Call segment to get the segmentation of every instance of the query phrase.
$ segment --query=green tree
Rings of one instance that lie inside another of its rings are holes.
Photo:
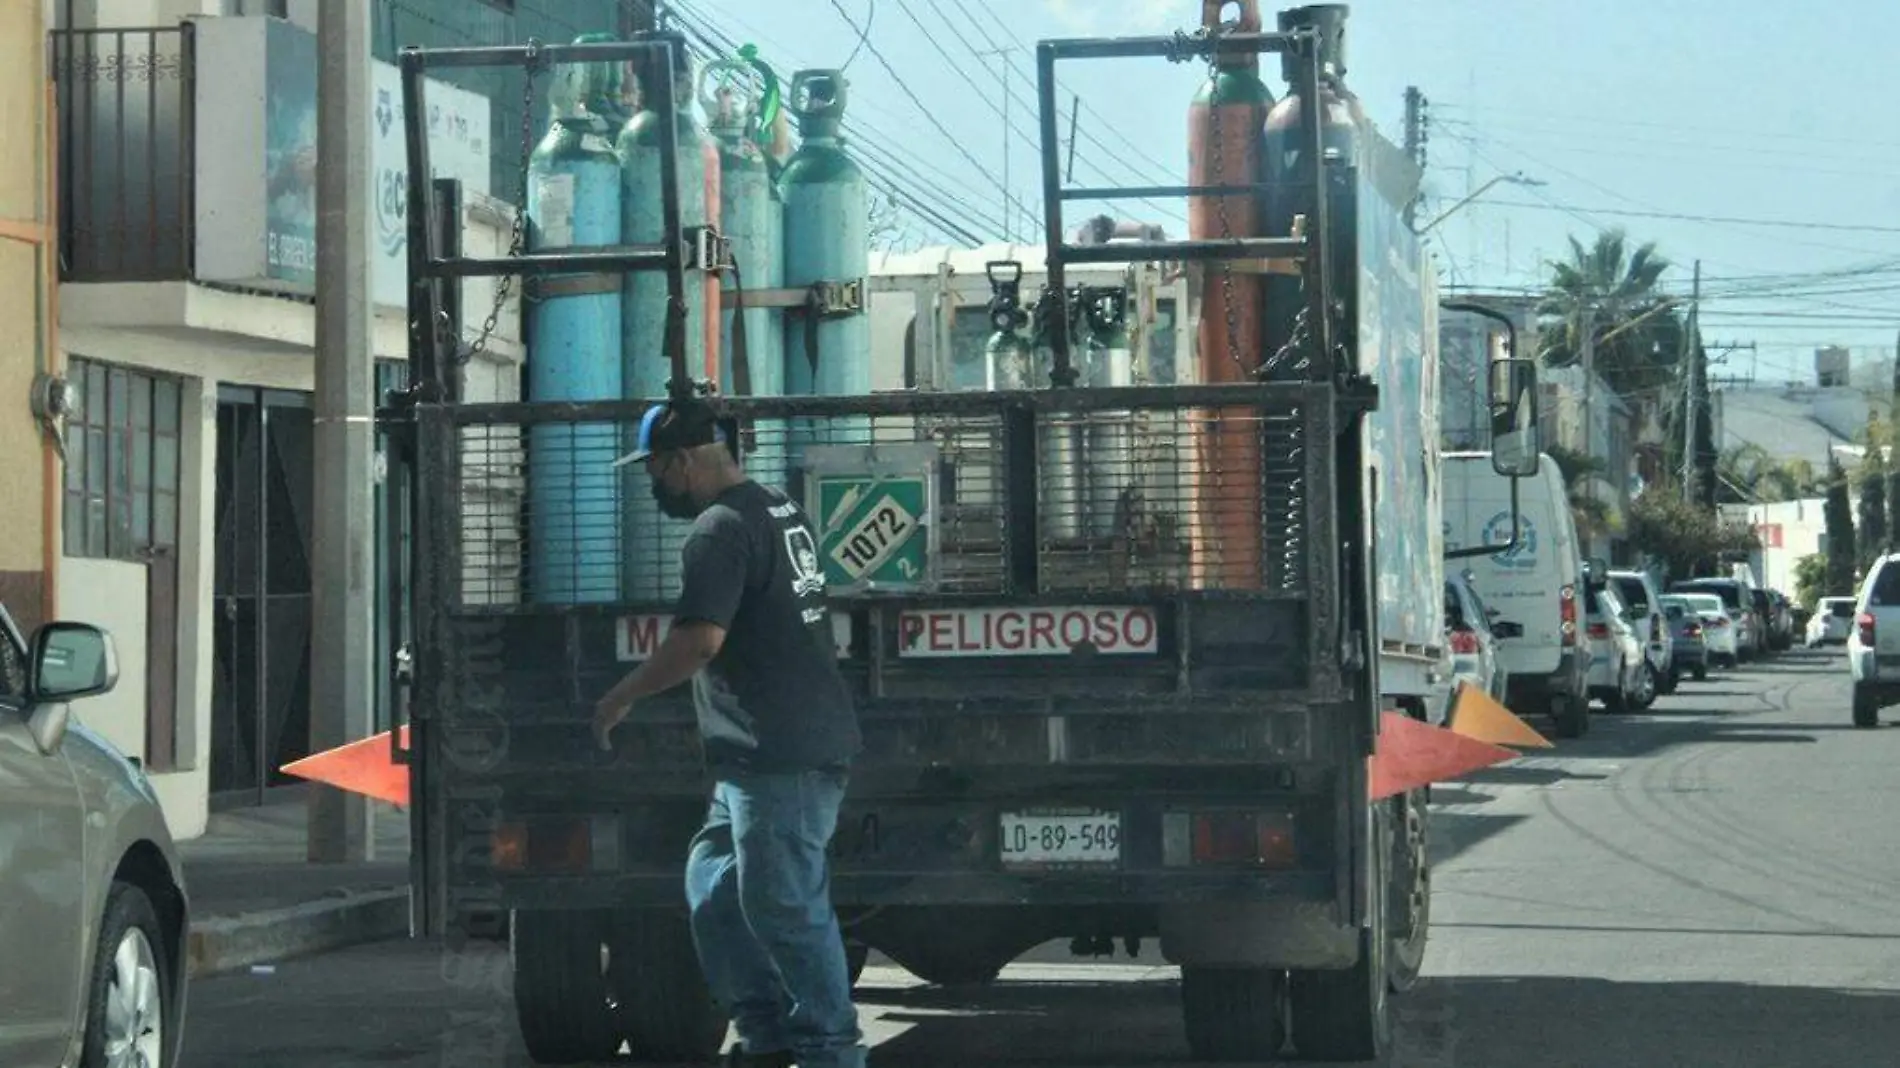
[[[1573,519],[1580,535],[1586,539],[1613,534],[1608,503],[1590,496],[1587,491],[1587,481],[1608,469],[1601,459],[1558,445],[1547,445],[1544,450],[1557,465],[1565,483],[1566,492]]]
[[[1680,486],[1665,482],[1650,485],[1632,502],[1628,535],[1636,548],[1664,564],[1670,577],[1679,579],[1713,571],[1724,554],[1752,552],[1761,546],[1754,530],[1748,524],[1720,520],[1714,512],[1682,499]]]
[[[1887,435],[1876,414],[1871,418],[1865,434],[1866,450],[1862,463],[1855,473],[1860,492],[1856,536],[1857,558],[1861,574],[1877,559],[1888,543],[1886,488],[1888,472],[1884,454]]]
[[[1854,588],[1857,563],[1853,509],[1848,490],[1848,478],[1837,457],[1830,455],[1824,511],[1828,556],[1827,587],[1832,590],[1848,590]]]
[[[1796,583],[1795,598],[1798,603],[1810,611],[1816,610],[1820,597],[1829,595],[1828,590],[1828,559],[1825,553],[1814,553],[1803,557],[1797,563],[1794,570]]]
[[[1586,319],[1594,339],[1594,369],[1619,394],[1658,389],[1674,381],[1683,346],[1683,324],[1657,286],[1670,265],[1651,242],[1631,250],[1622,230],[1600,232],[1588,247],[1571,237],[1569,262],[1553,263],[1550,283],[1538,308],[1544,365],[1561,368],[1581,363]]]

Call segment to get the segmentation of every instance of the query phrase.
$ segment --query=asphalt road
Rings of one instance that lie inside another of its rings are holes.
[[[1440,789],[1434,813],[1434,920],[1426,983],[1400,1002],[1401,1045],[1392,1068],[1553,1068],[1557,1066],[1848,1068],[1897,1063],[1900,1024],[1900,709],[1876,732],[1850,728],[1845,666],[1838,655],[1793,652],[1772,663],[1717,674],[1637,715],[1598,718],[1591,736]],[[197,983],[190,1002],[185,1068],[345,1068],[352,1065],[511,1068],[528,1064],[514,1035],[505,952],[398,942]],[[975,995],[919,987],[904,971],[872,965],[861,998],[877,1066],[1167,1067],[1186,1063],[1173,972],[1152,953],[1112,964],[1071,962],[1061,947],[1046,947]]]

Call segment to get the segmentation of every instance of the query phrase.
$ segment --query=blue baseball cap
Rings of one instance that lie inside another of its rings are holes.
[[[679,450],[729,441],[717,415],[711,406],[696,400],[657,404],[647,410],[639,424],[634,451],[614,461],[615,467],[647,460],[656,453]]]

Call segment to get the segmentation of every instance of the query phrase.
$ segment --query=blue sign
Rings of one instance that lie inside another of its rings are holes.
[[[1497,566],[1514,570],[1531,570],[1537,566],[1538,536],[1535,527],[1527,517],[1519,517],[1517,543],[1507,550],[1488,558]],[[1512,512],[1507,509],[1496,514],[1485,525],[1480,535],[1482,545],[1503,545],[1511,541]]]

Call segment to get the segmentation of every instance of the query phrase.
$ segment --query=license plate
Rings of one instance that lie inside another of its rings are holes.
[[[1000,818],[999,849],[1001,862],[1007,867],[1088,866],[1118,864],[1120,859],[1120,812],[1099,810],[1062,810],[1003,813]]]

